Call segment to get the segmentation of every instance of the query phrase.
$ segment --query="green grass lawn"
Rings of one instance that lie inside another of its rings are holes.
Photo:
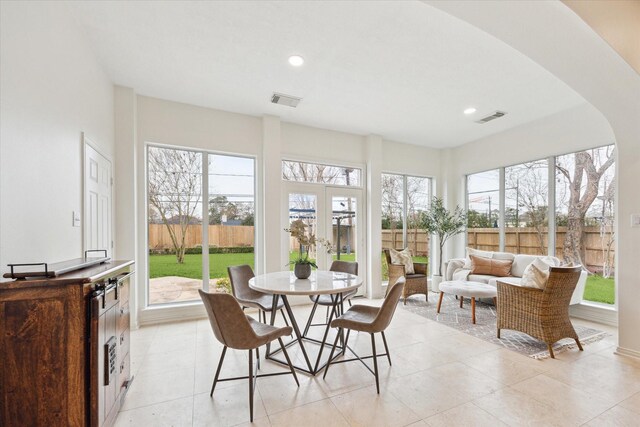
[[[613,278],[607,278],[597,275],[590,275],[587,280],[583,297],[584,300],[609,304],[615,304],[615,286]]]
[[[169,276],[177,276],[198,279],[202,278],[202,254],[187,254],[183,264],[177,264],[175,255],[149,255],[150,273],[150,277],[153,278]],[[254,253],[233,253],[231,254],[209,254],[210,278],[216,278],[227,277],[227,266],[247,264],[254,267]]]

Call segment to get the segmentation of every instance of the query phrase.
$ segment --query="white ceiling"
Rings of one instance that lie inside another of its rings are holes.
[[[584,103],[584,99],[544,69],[497,39],[441,11],[417,1],[391,2],[101,2],[68,2],[113,83],[134,88],[139,94],[208,107],[259,116],[266,114],[277,115],[286,121],[359,134],[379,134],[386,139],[434,147],[456,146]],[[269,103],[273,91],[303,97],[296,109]],[[509,112],[504,118],[482,125],[472,122],[496,110]],[[291,67],[286,60],[292,54],[302,55],[307,62],[300,68]],[[470,106],[478,108],[474,116],[465,116],[461,111]]]

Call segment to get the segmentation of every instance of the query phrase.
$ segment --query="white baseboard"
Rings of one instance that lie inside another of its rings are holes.
[[[159,324],[192,320],[207,319],[207,314],[203,304],[199,301],[195,301],[190,303],[149,307],[140,311],[138,315],[138,327]],[[311,304],[311,300],[305,296],[289,296],[289,305],[294,306]],[[249,308],[246,313],[252,313]]]
[[[616,327],[618,326],[618,313],[616,309],[612,307],[607,307],[602,305],[583,302],[583,303],[570,306],[569,310],[570,316],[594,322]]]
[[[623,356],[637,358],[635,359],[640,359],[640,351],[628,349],[620,347],[617,347],[614,353],[615,354]]]

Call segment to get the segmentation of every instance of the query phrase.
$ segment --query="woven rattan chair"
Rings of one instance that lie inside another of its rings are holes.
[[[377,358],[386,356],[391,367],[391,359],[384,331],[389,325],[392,319],[401,294],[405,285],[405,279],[401,277],[389,288],[391,288],[384,300],[381,307],[377,307],[364,305],[354,305],[342,315],[331,322],[331,327],[339,328],[328,361],[323,377],[326,378],[330,365],[334,363],[341,363],[358,360],[375,376],[377,393],[380,393]],[[372,355],[363,357],[358,356],[348,345],[349,335],[351,330],[368,333],[371,335]],[[348,348],[357,358],[335,361],[332,359],[339,339],[342,335],[344,329],[347,329],[347,334],[344,342],[343,355]],[[375,333],[381,333],[385,349],[385,353],[377,355],[375,343]],[[373,358],[373,371],[362,359]]]
[[[272,311],[273,305],[273,296],[268,294],[251,289],[248,283],[250,279],[255,277],[253,270],[249,265],[240,265],[238,266],[229,266],[227,269],[231,284],[232,294],[240,304],[243,310],[246,308],[254,308],[258,309],[258,319],[267,324],[266,313]],[[278,298],[277,309],[281,313],[285,323],[288,327],[288,321],[283,310],[284,304],[282,300]]]
[[[569,303],[581,273],[581,267],[564,268],[560,267],[551,267],[549,277],[544,290],[527,287],[521,287],[503,282],[497,281],[497,337],[500,338],[500,329],[510,329],[523,332],[546,343],[551,357],[555,359],[552,347],[554,343],[563,338],[573,338],[576,342],[579,350],[584,351],[569,317]]]
[[[323,294],[325,295],[312,295],[308,297],[314,302],[312,310],[307,322],[303,335],[307,335],[308,331],[311,326],[326,325],[329,317],[329,308],[333,306],[334,302],[332,299],[338,296]],[[347,273],[355,275],[358,275],[358,262],[353,262],[334,260],[329,270],[329,271]],[[312,324],[312,322],[318,305],[327,307],[327,310],[325,318],[326,319],[325,323]],[[351,307],[351,298],[356,295],[357,289],[343,293],[342,296],[343,300],[349,301],[348,302]]]
[[[392,264],[390,252],[388,249],[384,249],[386,260],[388,266],[389,284],[395,283],[401,277],[405,277],[406,283],[402,295],[404,305],[406,305],[406,298],[415,294],[424,294],[428,302],[427,269],[427,263],[414,263],[415,274],[406,274],[404,265]],[[391,286],[387,286],[387,292],[388,293]]]
[[[225,293],[208,293],[198,290],[207,312],[214,334],[218,341],[224,345],[223,349],[214,378],[210,394],[212,398],[217,383],[221,381],[229,381],[243,379],[249,379],[249,393],[250,419],[253,423],[253,399],[257,377],[262,377],[289,374],[293,375],[297,385],[300,386],[298,380],[285,347],[282,340],[282,336],[291,334],[293,329],[289,326],[283,327],[276,327],[259,322],[244,314],[239,304],[233,296]],[[256,374],[260,367],[258,348],[277,339],[289,366],[289,372],[279,372],[267,374]],[[242,350],[248,350],[249,375],[245,377],[219,378],[227,348]],[[257,367],[254,371],[253,352],[255,348]]]

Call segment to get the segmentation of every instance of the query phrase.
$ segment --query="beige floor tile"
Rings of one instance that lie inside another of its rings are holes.
[[[162,374],[139,375],[135,377],[124,403],[123,410],[127,410],[186,397],[193,395],[194,375],[194,368],[184,369],[167,371]]]
[[[585,423],[597,415],[608,409],[612,405],[601,399],[596,395],[587,393],[556,380],[545,375],[539,375],[535,377],[521,382],[512,386],[511,388],[545,404],[553,408],[556,413],[561,414],[562,418],[568,422],[579,424]]]
[[[640,392],[634,395],[628,399],[627,399],[620,403],[620,406],[633,411],[639,414],[640,414]]]
[[[484,395],[492,393],[502,387],[500,383],[488,377],[461,363],[452,363],[393,380],[388,384],[389,390],[414,412],[423,418],[429,417],[460,405]]]
[[[638,416],[638,413],[618,405],[603,413],[585,425],[589,427],[636,427],[640,424],[640,420]]]
[[[240,381],[229,387],[221,389],[217,389],[211,398],[208,392],[194,395],[193,426],[214,426],[218,427],[229,426],[250,422],[249,389],[248,381]],[[266,417],[266,412],[259,395],[256,390],[254,397],[254,421]]]
[[[143,426],[172,427],[190,427],[192,424],[193,402],[193,395],[185,398],[173,400],[161,403],[120,412],[116,420],[115,427],[124,427],[128,426],[135,427]]]
[[[505,424],[495,417],[471,402],[467,403],[435,415],[426,419],[424,424],[434,427],[455,427],[464,425],[478,427],[492,427],[505,426]]]
[[[483,409],[510,426],[553,426],[564,427],[579,424],[574,424],[568,423],[564,420],[549,406],[526,395],[511,389],[506,388],[472,401],[477,406]]]
[[[375,426],[404,426],[420,420],[420,417],[389,392],[383,390],[377,395],[375,386],[370,386],[365,388],[342,394],[331,398],[331,400],[345,418],[351,425],[372,427]]]
[[[257,379],[257,386],[267,413],[269,415],[309,403],[324,399],[327,397],[318,384],[321,379],[309,377],[298,373],[299,387],[296,384],[294,378],[290,375],[286,375],[270,377],[265,377]],[[277,370],[283,370],[279,366]]]
[[[542,366],[534,366],[541,365],[538,361],[528,358],[532,363],[525,360],[521,360],[510,357],[507,353],[514,353],[503,349],[484,353],[462,360],[463,363],[496,380],[506,385],[511,385],[535,376],[543,372]]]
[[[336,427],[349,426],[349,424],[329,398],[319,401],[304,405],[269,416],[272,427],[282,427],[287,426],[296,427],[300,426],[311,427],[324,427],[329,426]]]
[[[194,369],[195,365],[195,353],[186,351],[182,349],[174,349],[173,351],[147,354],[142,361],[138,371],[138,375],[161,375],[170,370]]]
[[[607,357],[597,354],[579,359],[572,363],[566,363],[544,374],[585,392],[597,396],[603,401],[612,406],[630,397],[640,391],[640,365],[637,367],[625,358],[617,356]]]
[[[196,333],[194,332],[183,335],[172,335],[164,336],[161,329],[148,347],[147,354],[160,353],[169,352],[178,349],[191,352],[195,350],[196,342]]]

